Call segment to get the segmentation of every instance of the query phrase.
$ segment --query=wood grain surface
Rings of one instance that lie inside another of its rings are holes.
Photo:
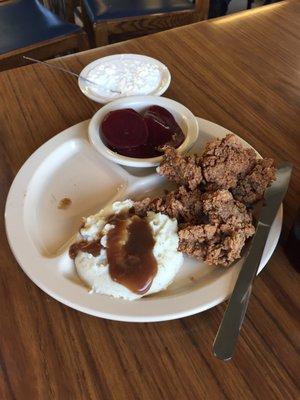
[[[68,127],[92,116],[99,106],[82,95],[73,78],[39,65],[34,65],[0,73],[0,185],[1,223],[0,227],[1,355],[0,398],[23,400],[70,399],[74,400],[99,399],[129,400],[134,399],[206,399],[210,400],[293,399],[299,398],[300,363],[297,351],[299,347],[299,275],[288,262],[280,243],[267,267],[255,282],[253,293],[234,359],[224,364],[212,356],[212,344],[225,307],[225,303],[199,315],[163,323],[135,324],[113,322],[92,317],[68,308],[46,295],[25,276],[10,251],[6,238],[4,224],[4,209],[7,193],[16,173],[31,153],[53,136]],[[192,25],[62,58],[54,61],[78,72],[89,62],[101,56],[126,52],[137,53],[153,56],[167,64],[172,74],[172,83],[166,95],[186,105],[197,115],[222,125],[243,137],[265,156],[274,157],[277,163],[288,159],[295,167],[290,187],[284,205],[284,227],[288,230],[299,205],[300,190],[299,141],[299,129],[300,1],[278,3],[251,11]]]

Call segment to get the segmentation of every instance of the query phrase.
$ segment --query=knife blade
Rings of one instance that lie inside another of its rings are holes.
[[[277,171],[277,178],[265,192],[265,204],[261,211],[257,225],[256,232],[252,240],[248,254],[243,264],[222,321],[216,336],[213,346],[213,352],[215,356],[222,360],[226,361],[232,358],[241,327],[245,316],[252,289],[253,281],[257,273],[268,236],[279,207],[283,200],[287,191],[291,175],[292,167],[289,163],[284,163]]]

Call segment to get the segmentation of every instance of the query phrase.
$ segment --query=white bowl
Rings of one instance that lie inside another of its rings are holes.
[[[154,105],[158,105],[167,109],[172,114],[184,133],[185,139],[183,143],[177,149],[179,153],[184,153],[190,149],[196,141],[198,137],[198,124],[197,120],[190,110],[181,104],[173,100],[167,98],[155,96],[131,96],[133,97],[122,98],[109,103],[102,107],[92,118],[89,124],[89,130],[88,130],[90,142],[99,153],[108,159],[119,164],[131,167],[151,167],[159,165],[162,159],[162,156],[147,158],[134,158],[121,155],[109,149],[103,142],[100,137],[101,123],[106,114],[111,111],[127,108],[132,108],[138,112],[142,112],[148,107]]]
[[[157,67],[160,73],[160,80],[157,86],[150,92],[142,93],[144,95],[153,95],[160,96],[166,91],[170,84],[171,80],[171,75],[166,65],[165,65],[156,59],[147,56],[136,54],[118,54],[100,58],[87,65],[81,72],[78,79],[78,84],[81,91],[89,98],[99,103],[104,104],[117,99],[127,97],[126,93],[123,94],[113,93],[109,96],[102,96],[94,90],[96,86],[81,78],[85,78],[89,79],[89,73],[95,68],[101,65],[112,63],[116,65],[120,65],[120,62],[124,60],[130,63],[134,63],[136,61],[148,64],[152,64]],[[141,95],[141,93],[132,93],[131,95]]]

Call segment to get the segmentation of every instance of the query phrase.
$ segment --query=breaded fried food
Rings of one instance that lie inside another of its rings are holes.
[[[252,216],[243,204],[235,200],[232,195],[228,190],[218,190],[218,191],[207,193],[202,196],[203,205],[202,211],[208,219],[208,224],[188,225],[179,230],[179,250],[190,256],[200,259],[212,265],[219,265],[228,266],[234,261],[240,258],[242,249],[247,238],[251,237],[254,233],[255,229],[252,223]]]
[[[228,134],[225,138],[213,140],[207,144],[201,158],[201,163],[203,176],[210,190],[223,189],[229,189],[234,188],[237,184],[238,180],[243,178],[253,167],[256,161],[256,155],[254,149],[244,149],[239,139],[234,134]]]
[[[273,159],[257,159],[254,149],[244,149],[240,140],[234,134],[228,134],[225,138],[213,140],[206,145],[204,152],[201,156],[195,155],[179,155],[174,148],[168,147],[164,149],[165,153],[161,164],[157,170],[159,174],[164,176],[170,181],[186,187],[188,190],[194,190],[201,185],[201,190],[206,192],[222,189],[227,189],[231,191],[236,199],[247,205],[253,204],[262,198],[265,190],[275,178],[275,170]]]
[[[179,224],[179,250],[190,256],[202,259],[208,263],[216,265],[219,264],[226,266],[240,257],[240,253],[245,243],[246,239],[254,234],[255,230],[252,224],[252,215],[243,204],[235,200],[232,195],[228,190],[220,190],[213,192],[202,193],[198,190],[188,191],[183,187],[181,187],[177,190],[173,191],[162,197],[158,197],[154,199],[147,198],[141,201],[135,202],[133,207],[136,214],[143,216],[149,211],[160,212],[167,215],[172,218],[176,218]]]
[[[166,179],[177,184],[182,186],[186,186],[188,189],[193,190],[201,183],[202,179],[202,173],[200,163],[200,157],[196,155],[181,155],[172,147],[166,146],[163,148],[164,152],[163,159],[160,165],[157,169],[158,174],[166,177]]]
[[[170,192],[165,196],[152,199],[150,198],[146,198],[140,201],[136,201],[133,206],[135,213],[140,216],[144,216],[149,210],[157,213],[160,212],[167,215],[172,218],[176,218],[179,224],[182,223],[199,223],[202,217],[202,207],[201,192],[197,189],[193,191],[187,191],[186,187],[181,186],[176,190]]]
[[[243,229],[246,233],[247,238],[253,234],[252,216],[251,212],[247,210],[246,206],[239,201],[235,200],[231,192],[227,190],[218,190],[214,192],[207,192],[202,195],[202,208],[203,212],[207,217],[210,224],[216,224],[221,227],[222,233],[226,233],[226,230],[230,231],[233,229]]]
[[[244,149],[240,140],[234,134],[229,134],[225,138],[214,140],[208,143],[202,155],[179,155],[174,148],[165,147],[163,160],[157,171],[171,181],[181,185],[178,189],[171,192],[164,196],[153,199],[147,198],[134,204],[133,208],[138,215],[144,215],[149,211],[160,212],[178,220],[179,250],[188,255],[203,260],[209,264],[227,266],[241,257],[241,252],[246,240],[256,232],[252,222],[252,212],[246,208],[262,198],[266,189],[275,178],[275,170],[273,159],[257,159],[254,149]]]
[[[272,181],[276,180],[276,169],[274,165],[274,160],[269,158],[257,160],[255,165],[252,169],[244,178],[239,180],[235,188],[232,189],[233,196],[238,200],[243,203],[248,205],[253,204],[262,199],[265,191]]]

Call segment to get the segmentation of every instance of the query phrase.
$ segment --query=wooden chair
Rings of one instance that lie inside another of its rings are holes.
[[[80,0],[81,6],[81,16],[85,29],[89,36],[91,46],[102,46],[111,43],[164,30],[183,25],[199,21],[207,18],[209,4],[209,0],[145,0]]]
[[[274,3],[278,1],[281,1],[279,0],[265,0],[263,4],[264,5],[268,5],[272,3]],[[251,9],[252,7],[253,2],[254,4],[254,0],[247,0],[247,9]]]
[[[42,60],[51,58],[58,55],[73,51],[78,51],[86,49],[89,47],[86,33],[77,25],[68,23],[63,21],[36,0],[15,0],[11,1],[0,2],[0,70],[3,70],[20,66],[28,63],[21,56],[26,55]]]

